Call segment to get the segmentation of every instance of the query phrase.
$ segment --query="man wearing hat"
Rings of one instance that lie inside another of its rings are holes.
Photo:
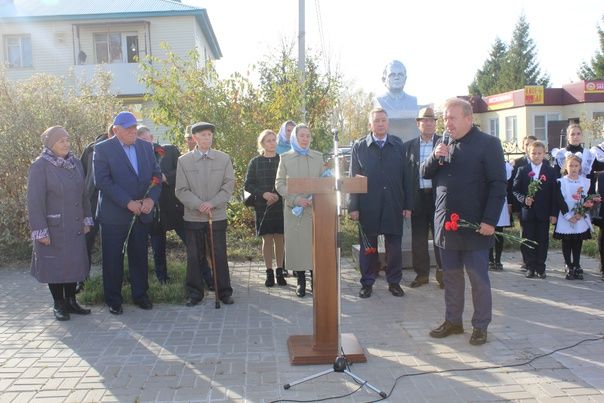
[[[429,282],[430,265],[429,248],[429,233],[430,229],[434,237],[434,196],[432,188],[432,180],[422,178],[419,174],[420,163],[429,157],[440,137],[435,134],[436,128],[436,119],[433,108],[425,107],[420,110],[416,121],[420,134],[417,138],[409,140],[404,144],[405,156],[412,175],[413,196],[413,202],[411,223],[412,229],[412,262],[416,277],[409,286],[413,288],[419,287]],[[439,286],[443,289],[442,275],[438,248],[434,245],[434,253],[437,267],[435,276]]]
[[[114,118],[112,130],[115,136],[94,146],[93,163],[95,185],[99,190],[98,218],[101,226],[104,294],[110,313],[118,315],[123,312],[121,289],[123,278],[123,248],[127,241],[128,266],[133,300],[141,309],[152,310],[152,304],[148,296],[148,277],[147,242],[153,218],[153,208],[160,195],[161,186],[151,186],[155,177],[161,185],[161,170],[156,161],[152,144],[136,137],[137,119],[131,112],[121,112]]]
[[[207,237],[211,249],[208,254],[214,257],[214,273],[218,287],[215,291],[222,302],[227,305],[233,303],[226,247],[227,203],[232,197],[235,182],[233,166],[229,155],[211,148],[215,131],[215,125],[205,122],[199,122],[191,126],[191,133],[197,145],[195,149],[181,156],[178,161],[176,177],[176,197],[184,204],[184,220],[187,254],[186,282],[187,306],[195,306],[204,298],[202,275],[202,268],[206,254],[205,247]]]

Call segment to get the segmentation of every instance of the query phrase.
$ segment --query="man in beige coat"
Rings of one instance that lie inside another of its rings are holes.
[[[211,148],[215,127],[212,123],[201,122],[193,125],[191,131],[197,145],[195,149],[181,156],[178,161],[175,188],[176,197],[184,204],[184,223],[186,235],[187,262],[186,277],[187,307],[196,305],[204,298],[204,293],[201,268],[205,258],[205,246],[210,227],[208,221],[212,218],[212,236],[214,250],[209,253],[214,255],[215,264],[214,271],[217,282],[217,292],[220,299],[224,304],[233,304],[226,247],[226,235],[227,221],[226,212],[227,204],[233,193],[235,183],[233,166],[229,155]]]

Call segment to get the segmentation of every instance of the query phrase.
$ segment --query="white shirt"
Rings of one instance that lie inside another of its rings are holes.
[[[532,179],[533,180],[539,180],[539,174],[543,163],[536,165],[532,162],[530,162],[532,170],[535,174]]]

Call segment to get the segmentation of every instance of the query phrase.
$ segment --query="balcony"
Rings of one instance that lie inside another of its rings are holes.
[[[94,64],[78,65],[74,66],[74,70],[77,77],[82,80],[90,80],[98,70],[111,72],[112,78],[111,91],[116,94],[122,96],[126,96],[141,95],[145,93],[145,86],[137,81],[141,73],[141,69],[138,63],[113,63],[111,64]]]

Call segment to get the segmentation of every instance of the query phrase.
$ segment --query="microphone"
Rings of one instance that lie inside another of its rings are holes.
[[[448,131],[446,129],[445,132],[443,134],[443,139],[442,143],[448,146],[450,141],[450,136]],[[444,165],[445,160],[445,156],[440,156],[439,159],[439,165]]]

